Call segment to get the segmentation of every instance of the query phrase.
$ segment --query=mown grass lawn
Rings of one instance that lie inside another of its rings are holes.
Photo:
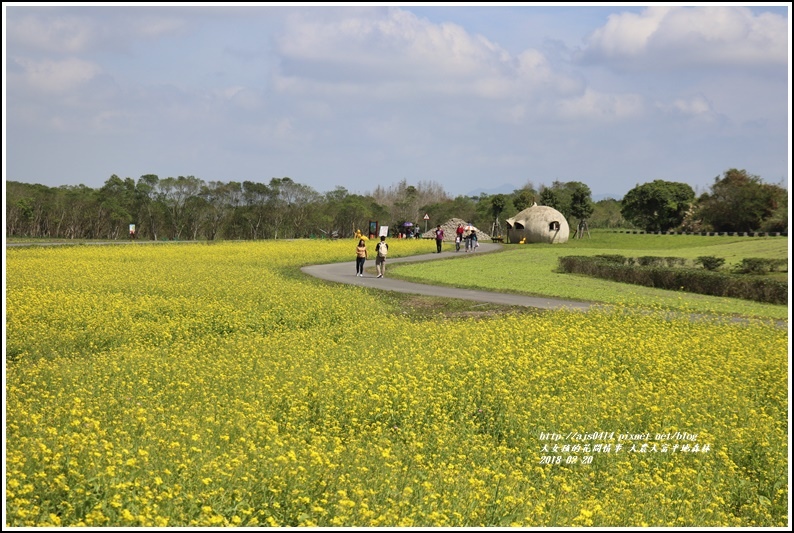
[[[629,257],[653,256],[686,258],[692,260],[700,256],[713,256],[726,258],[725,269],[748,257],[788,258],[788,239],[781,237],[726,237],[717,236],[628,234],[594,231],[591,238],[572,240],[564,244],[505,245],[503,252],[481,255],[473,254],[452,260],[393,266],[389,273],[394,277],[420,282],[443,284],[460,287],[513,292],[566,299],[706,313],[737,315],[763,318],[784,319],[788,317],[788,307],[729,298],[708,296],[636,286],[557,272],[558,257],[569,255],[619,254]]]

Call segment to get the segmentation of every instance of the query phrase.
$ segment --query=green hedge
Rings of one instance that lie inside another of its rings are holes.
[[[700,256],[695,260],[695,264],[701,265],[705,269],[710,271],[714,271],[718,269],[725,263],[725,259],[712,256]]]
[[[561,272],[580,274],[619,282],[671,290],[682,290],[693,293],[738,298],[773,304],[788,304],[788,287],[787,283],[763,277],[754,277],[690,268],[672,268],[661,266],[638,266],[617,261],[617,257],[579,256],[559,257],[559,268]]]
[[[783,259],[753,258],[744,258],[741,262],[735,266],[735,271],[744,274],[763,274],[777,271],[784,266],[787,266],[787,261]]]

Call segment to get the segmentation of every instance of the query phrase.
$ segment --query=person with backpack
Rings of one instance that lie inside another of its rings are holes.
[[[385,260],[388,253],[388,245],[385,241],[386,237],[381,235],[380,241],[376,246],[376,258],[375,263],[376,269],[378,273],[376,278],[382,278],[385,273]]]
[[[368,254],[365,242],[363,239],[359,239],[359,242],[356,248],[356,277],[363,277],[364,267]]]

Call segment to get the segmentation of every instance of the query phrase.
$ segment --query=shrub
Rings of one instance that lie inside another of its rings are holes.
[[[706,270],[713,271],[719,269],[724,263],[726,259],[712,256],[700,256],[695,260],[695,264],[702,265]]]
[[[770,271],[770,265],[766,259],[760,258],[744,258],[740,263],[734,266],[734,270],[738,273],[745,274],[764,274]]]
[[[562,272],[582,274],[618,282],[670,290],[683,290],[693,293],[747,299],[765,303],[784,304],[788,302],[788,283],[766,278],[750,278],[724,272],[706,271],[699,269],[674,268],[650,266],[646,267],[620,264],[598,257],[576,256],[559,257],[559,267]]]
[[[778,271],[782,267],[786,267],[786,271],[788,271],[788,260],[786,259],[770,259],[771,267],[771,271],[776,272],[774,271]]]
[[[594,256],[596,257],[612,263],[622,264],[626,264],[626,257],[622,255],[616,254],[602,254]]]
[[[640,266],[654,266],[663,264],[664,259],[660,257],[652,256],[643,256],[638,258],[638,262]]]
[[[665,257],[664,259],[668,267],[685,266],[687,261],[685,258],[677,257]]]
[[[787,261],[782,259],[754,258],[744,258],[739,264],[735,265],[734,270],[739,273],[744,274],[764,274],[769,272],[776,271],[783,265],[787,265]]]

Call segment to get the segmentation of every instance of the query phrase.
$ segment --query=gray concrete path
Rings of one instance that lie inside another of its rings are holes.
[[[472,253],[448,251],[396,258],[386,258],[386,275],[382,278],[377,278],[375,273],[364,272],[364,277],[356,277],[355,272],[355,260],[348,262],[307,266],[300,269],[305,273],[324,280],[358,286],[411,294],[417,294],[429,296],[455,298],[487,303],[529,307],[544,309],[553,309],[564,308],[576,310],[587,310],[599,304],[530,296],[450,287],[417,283],[389,278],[389,268],[396,264],[454,258],[464,258],[485,253],[494,252],[502,249],[502,245],[482,242],[477,252]],[[374,260],[369,259],[364,269],[368,269],[374,266]]]

